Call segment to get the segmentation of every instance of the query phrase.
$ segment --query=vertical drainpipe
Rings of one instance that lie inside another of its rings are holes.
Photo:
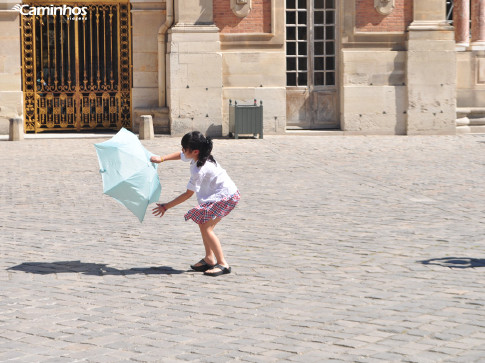
[[[172,26],[174,18],[173,13],[173,0],[166,0],[166,17],[165,22],[160,28],[158,32],[158,52],[159,56],[158,61],[158,69],[159,91],[159,107],[166,107],[166,47],[165,36],[169,28]]]

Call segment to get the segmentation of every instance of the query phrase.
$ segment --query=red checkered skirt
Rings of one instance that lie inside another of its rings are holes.
[[[238,203],[240,199],[240,194],[238,190],[236,193],[231,196],[223,198],[222,200],[215,202],[209,202],[201,204],[196,207],[189,210],[184,216],[186,221],[192,219],[195,223],[199,224],[203,224],[210,220],[223,217],[227,215],[235,208]]]

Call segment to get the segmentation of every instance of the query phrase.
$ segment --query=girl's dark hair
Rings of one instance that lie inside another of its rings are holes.
[[[216,162],[211,153],[213,147],[213,143],[211,137],[205,137],[201,132],[197,131],[186,133],[181,140],[181,144],[184,149],[192,150],[199,150],[197,166],[202,167],[206,162],[208,160],[216,164]]]

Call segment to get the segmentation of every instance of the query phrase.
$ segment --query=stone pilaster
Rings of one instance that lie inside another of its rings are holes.
[[[21,56],[19,22],[19,12],[11,10],[15,3],[2,1],[0,4],[0,42],[2,45],[0,48],[0,134],[9,134],[9,119],[23,116],[23,97],[21,75]]]
[[[406,82],[408,98],[407,117],[407,134],[454,134],[456,128],[455,124],[456,118],[456,54],[453,28],[447,24],[445,2],[441,0],[414,0],[414,20],[409,28],[407,46],[407,78]]]
[[[212,0],[174,0],[175,25],[168,32],[167,79],[167,99],[170,110],[171,134],[179,136],[190,131],[197,130],[212,136],[222,136],[222,56],[220,47],[219,30],[213,23]]]
[[[470,48],[473,50],[485,50],[485,0],[474,0],[471,5],[472,33]]]

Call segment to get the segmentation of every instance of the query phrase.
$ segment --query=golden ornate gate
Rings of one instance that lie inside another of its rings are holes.
[[[132,84],[131,53],[131,21],[129,0],[109,1],[105,0],[74,2],[66,0],[33,0],[24,2],[22,12],[29,15],[21,15],[25,130],[38,132],[49,130],[82,130],[131,128],[131,88]]]

